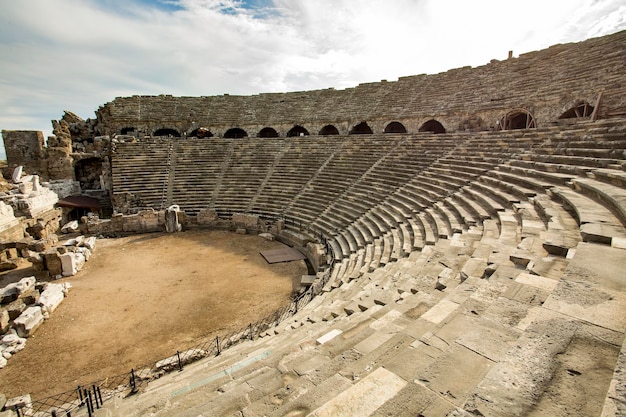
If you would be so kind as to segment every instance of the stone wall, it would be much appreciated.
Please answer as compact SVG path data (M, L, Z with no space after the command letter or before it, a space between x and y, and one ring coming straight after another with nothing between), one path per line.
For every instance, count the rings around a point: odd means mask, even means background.
M38 131L2 130L7 158L8 171L11 172L18 166L23 166L24 170L31 174L42 174L46 175L47 169L45 164L44 143L43 133Z
M403 77L394 82L381 81L343 90L326 89L301 92L263 94L247 96L175 97L169 95L123 97L101 106L97 113L99 131L112 135L131 129L135 136L151 135L160 128L174 129L183 136L200 127L207 127L213 135L220 137L230 128L237 127L244 129L253 138L265 127L274 128L282 138L296 125L302 126L312 135L317 134L325 125L332 124L343 135L365 120L375 133L382 133L389 122L400 121L409 132L417 132L429 119L436 119L449 131L472 129L486 130L498 128L498 122L509 110L521 108L533 114L539 128L558 122L559 116L583 100L594 107L601 92L606 92L605 106L621 106L617 95L609 93L624 85L623 63L626 59L626 30L620 33L573 44L555 45L545 50L529 53L503 61L495 61L477 68L463 67L438 74ZM616 109L604 109L599 114L609 114Z

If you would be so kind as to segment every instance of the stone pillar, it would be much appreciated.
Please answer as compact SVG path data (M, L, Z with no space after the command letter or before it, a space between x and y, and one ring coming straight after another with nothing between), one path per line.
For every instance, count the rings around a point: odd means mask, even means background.
M182 226L178 220L178 214L180 211L179 205L172 205L165 210L165 222L166 232L170 233L182 231Z

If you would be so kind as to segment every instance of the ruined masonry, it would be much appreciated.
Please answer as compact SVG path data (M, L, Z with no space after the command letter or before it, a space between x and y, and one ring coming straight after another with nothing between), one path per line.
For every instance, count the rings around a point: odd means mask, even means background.
M12 188L0 197L0 232L10 234L14 247L3 247L3 264L16 257L19 239L46 246L41 266L51 276L74 270L86 256L81 242L62 250L44 239L59 229L59 219L75 215L80 233L89 236L215 228L247 233L265 233L304 252L315 274L306 278L316 296L287 320L245 338L216 356L193 350L181 364L178 355L155 362L160 378L142 381L138 394L128 385L106 390L102 415L117 416L421 416L626 416L626 129L626 31L607 36L549 48L477 67L370 83L343 90L332 89L247 96L175 97L166 95L119 97L97 109L95 119L83 120L67 110L45 143L40 132L3 130L8 162L4 178L12 178ZM45 293L1 343L16 347L61 296ZM61 200L76 197L74 206L38 211L40 185L54 191ZM51 414L45 401L28 397L11 399L10 408ZM63 405L75 415L87 413L76 398ZM55 231L46 219L57 219ZM25 172L10 176L19 165Z

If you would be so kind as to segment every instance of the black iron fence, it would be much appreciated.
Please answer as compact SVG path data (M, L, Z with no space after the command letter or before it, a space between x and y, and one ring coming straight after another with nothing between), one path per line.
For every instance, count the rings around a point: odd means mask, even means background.
M173 371L182 371L185 365L206 358L219 356L222 351L247 340L254 340L288 318L293 316L319 294L330 278L334 261L334 254L328 238L322 231L306 230L313 236L319 237L320 241L325 245L326 253L330 255L330 265L307 290L293 297L290 303L256 322L227 334L209 339L154 363L131 369L129 372L99 380L86 385L79 386L75 389L40 399L36 399L14 407L19 417L35 416L70 417L79 411L84 414L84 409L90 417L108 400L116 396L127 396L135 394L145 384ZM300 228L305 226L301 223L281 217L273 217L273 220L281 220Z

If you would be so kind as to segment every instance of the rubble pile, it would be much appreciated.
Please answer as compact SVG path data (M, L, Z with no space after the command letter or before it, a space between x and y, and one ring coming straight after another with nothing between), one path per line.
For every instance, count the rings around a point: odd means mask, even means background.
M71 287L70 283L59 283L37 282L35 276L22 278L19 282L11 283L0 289L0 368L6 366L8 359L25 347L26 339L31 336L59 305L64 299Z

